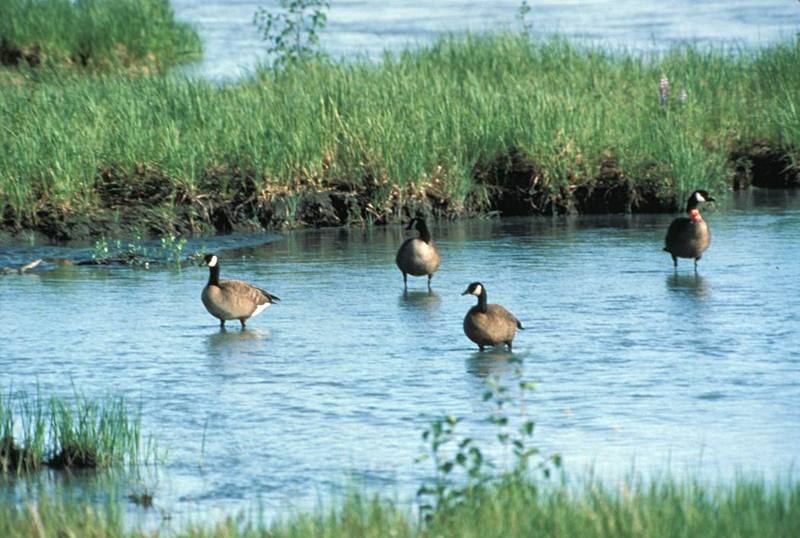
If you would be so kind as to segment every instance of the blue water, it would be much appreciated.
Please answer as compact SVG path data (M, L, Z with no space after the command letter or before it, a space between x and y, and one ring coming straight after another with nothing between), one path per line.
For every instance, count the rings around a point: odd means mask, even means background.
M567 472L579 476L591 465L600 476L614 481L635 467L645 473L689 473L726 480L739 470L779 479L796 466L800 441L800 302L800 193L755 191L736 197L705 213L714 237L696 275L685 259L676 274L661 246L671 215L482 220L435 225L432 230L444 258L429 295L423 279L412 279L407 297L393 257L407 234L400 226L299 231L282 234L204 240L220 254L223 276L250 280L284 299L240 331L235 324L224 334L199 301L208 271L200 267L178 270L42 266L29 274L0 276L0 385L71 397L74 387L89 396L122 395L142 404L144 427L170 454L151 483L159 509L171 514L211 514L262 505L271 513L287 506L306 507L352 481L409 499L430 469L413 461L423 449L420 434L432 418L447 412L464 418L463 428L494 456L503 459L494 441L495 430L483 420L491 409L482 399L488 375L513 384L517 367L506 352L481 353L462 333L461 320L475 299L459 295L470 281L483 281L491 302L501 302L527 326L515 339L515 357L523 361L525 377L539 382L525 409L537 422L535 442L547 451L562 453ZM38 254L85 257L84 249L0 246L0 265L25 263Z
M792 0L682 0L672 1L640 0L530 0L531 12L526 17L535 38L559 33L581 42L637 51L662 50L679 43L693 43L716 46L759 46L778 40L793 39L800 28L800 4ZM328 26L322 36L322 47L334 57L366 56L377 59L385 49L394 50L426 44L447 33L518 30L522 27L517 17L521 2L516 0L440 0L433 2L406 0L369 1L363 0L333 1L328 14ZM205 45L204 60L190 71L215 79L234 78L252 69L264 53L265 45L252 22L258 7L274 8L278 2L246 0L173 0L177 16L197 26Z

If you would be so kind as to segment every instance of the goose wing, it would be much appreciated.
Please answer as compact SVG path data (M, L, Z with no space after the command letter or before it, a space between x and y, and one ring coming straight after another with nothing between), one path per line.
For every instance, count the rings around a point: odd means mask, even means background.
M664 250L669 252L671 248L679 238L684 230L686 229L687 225L691 223L691 219L684 217L680 217L673 220L668 229L665 239L665 246Z
M510 312L504 307L498 304L490 304L488 307L488 311L492 318L502 326L515 326L520 329L524 328L519 320Z
M264 290L246 282L237 280L224 280L218 285L226 296L228 300L243 305L250 304L254 308L262 305L269 304L279 300L277 297L269 293Z

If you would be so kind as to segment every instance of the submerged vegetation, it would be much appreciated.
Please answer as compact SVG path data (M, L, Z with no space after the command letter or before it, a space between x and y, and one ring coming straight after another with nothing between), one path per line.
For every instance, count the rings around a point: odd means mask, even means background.
M71 66L96 70L106 70L114 68L140 68L146 72L154 68L162 68L197 57L203 49L199 36L188 24L176 21L170 0L3 0L0 10L0 65L16 67L60 67Z
M142 441L139 415L130 412L124 400L93 401L78 395L70 402L57 398L45 399L10 393L0 400L0 476L5 473L17 473L35 471L45 467L56 469L101 469L141 463L155 455L153 445Z
M800 47L790 44L730 53L686 47L654 58L578 47L561 40L534 43L522 35L447 38L430 47L385 56L382 61L308 61L260 71L246 80L224 85L169 76L104 75L96 76L61 75L3 87L0 97L0 123L4 132L4 150L0 155L0 213L5 230L33 229L56 239L108 235L137 224L151 233L229 231L233 229L393 221L412 211L446 218L497 210L505 214L536 214L673 210L688 192L701 187L713 192L757 182L797 185L800 132ZM658 86L665 74L670 90L663 100Z

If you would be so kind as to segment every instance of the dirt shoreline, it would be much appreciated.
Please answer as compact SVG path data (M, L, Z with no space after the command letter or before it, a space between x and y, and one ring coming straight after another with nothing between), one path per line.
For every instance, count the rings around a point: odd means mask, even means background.
M301 184L293 189L282 188L278 191L259 190L254 175L235 168L207 172L197 194L173 185L171 179L156 171L141 167L132 174L122 174L110 168L99 171L96 192L99 203L91 207L60 206L44 201L33 215L17 220L6 211L0 226L0 233L12 237L31 232L55 241L88 240L106 236L124 236L133 231L154 237L174 232L185 235L299 228L394 223L406 220L411 214L431 219L467 218L489 214L508 216L676 212L683 203L674 196L665 197L657 191L658 178L630 181L611 160L606 162L593 180L551 192L541 185L539 167L512 148L507 155L477 166L473 175L475 183L484 189L485 197L470 196L462 203L455 203L434 188L401 190L395 186L381 196L379 189L387 188L367 176L362 182L332 184L323 189L304 188ZM789 152L758 142L736 150L731 155L732 173L729 186L735 191L753 186L767 188L800 188L800 170L793 165ZM224 192L218 188L221 183L235 187ZM377 208L371 201L377 198L383 199Z

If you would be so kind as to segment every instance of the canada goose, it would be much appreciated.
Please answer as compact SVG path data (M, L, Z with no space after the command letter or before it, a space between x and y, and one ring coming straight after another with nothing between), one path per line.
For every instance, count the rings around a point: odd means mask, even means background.
M696 190L688 197L687 208L688 217L680 217L673 220L666 234L664 251L671 253L675 269L677 269L677 258L693 258L695 270L697 269L697 263L710 243L710 234L707 224L703 219L698 208L699 203L716 201L703 190Z
M419 238L409 238L401 245L396 257L396 264L403 274L404 288L407 289L407 275L420 276L428 275L428 286L430 290L432 276L439 268L441 260L440 256L424 220L419 218L412 218L405 230L409 230L414 226L419 233Z
M220 269L218 257L213 254L209 254L204 257L204 265L209 266L209 279L201 294L202 301L209 313L220 320L220 327L224 328L226 320L238 319L244 329L247 319L258 314L280 299L264 290L242 281L236 280L219 280Z
M479 282L472 282L461 295L471 294L478 297L478 303L469 310L464 319L463 325L464 331L468 338L478 345L481 352L487 344L493 346L504 343L511 351L512 342L518 328L524 329L520 321L512 314L502 306L498 304L487 304L487 294L485 286Z

